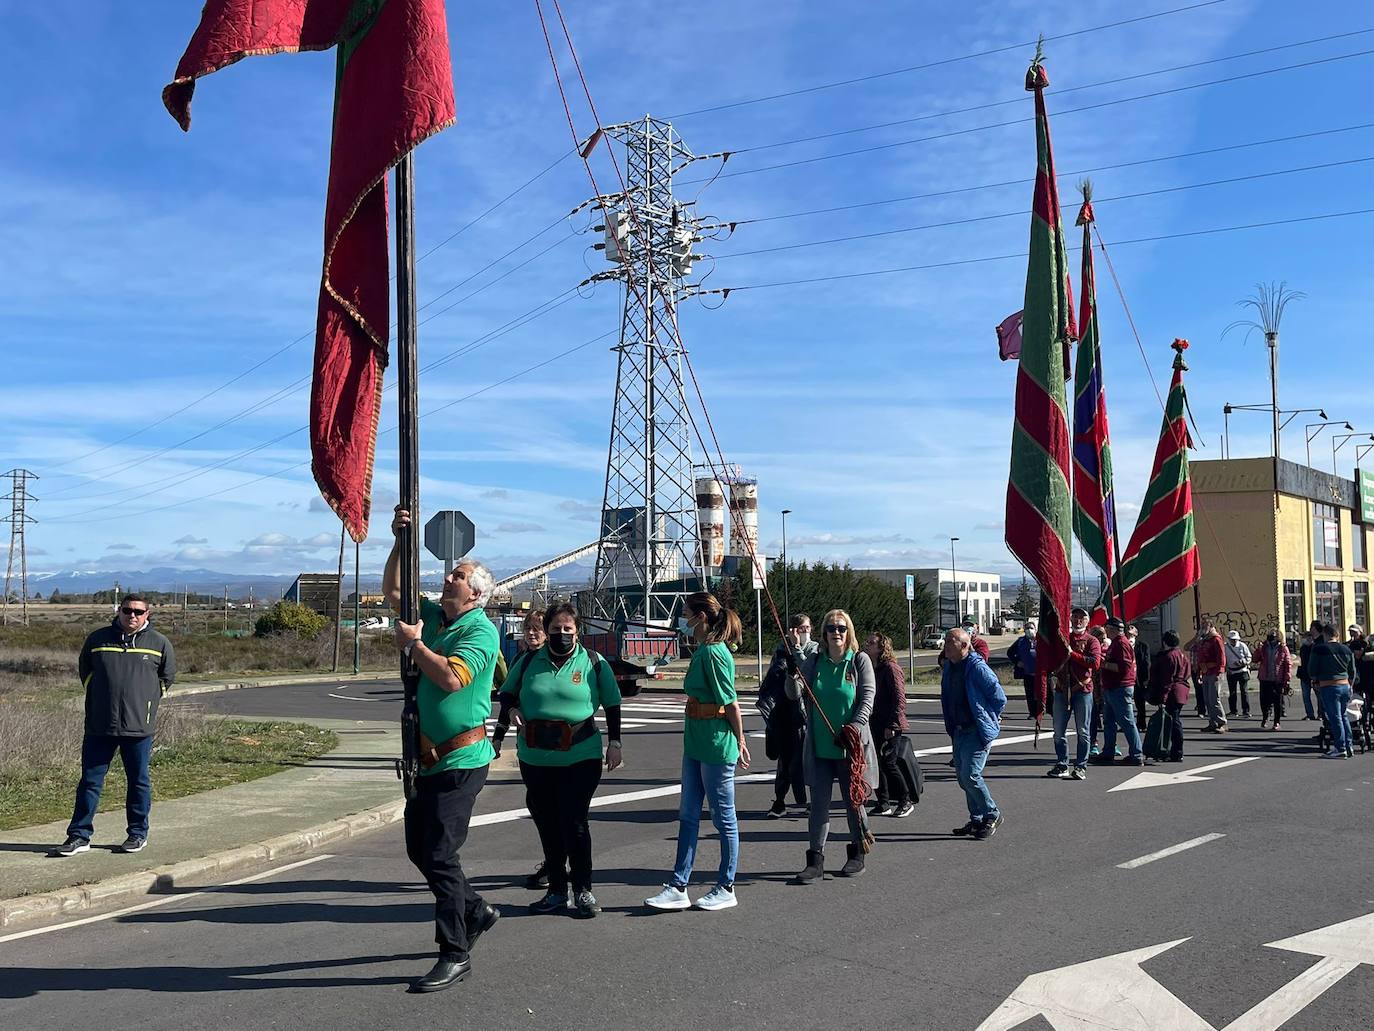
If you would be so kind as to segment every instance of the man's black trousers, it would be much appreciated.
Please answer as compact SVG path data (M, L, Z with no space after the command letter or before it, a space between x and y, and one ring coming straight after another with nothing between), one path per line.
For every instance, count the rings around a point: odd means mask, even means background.
M468 931L484 902L470 886L461 866L459 852L466 840L475 801L487 779L488 766L473 769L456 769L417 778L417 796L407 801L404 821L408 857L424 877L435 898L436 941L442 955L465 960L469 948Z

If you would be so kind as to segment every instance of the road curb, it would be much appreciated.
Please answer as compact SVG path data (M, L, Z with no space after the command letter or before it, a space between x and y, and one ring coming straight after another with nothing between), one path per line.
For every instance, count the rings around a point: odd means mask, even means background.
M351 674L329 675L318 675L306 678L299 676L261 679L238 682L218 682L174 687L170 693L173 698L182 698L198 695L245 689L330 683L334 681L345 682L353 680L399 680L399 674L375 673L359 674L356 678Z
M329 844L362 835L396 822L404 813L404 800L396 800L340 819L204 857L49 892L0 900L0 929L7 931L23 930L70 915L113 904L133 904L150 896L173 894L188 888L211 886L232 875L238 875L283 859L316 853Z

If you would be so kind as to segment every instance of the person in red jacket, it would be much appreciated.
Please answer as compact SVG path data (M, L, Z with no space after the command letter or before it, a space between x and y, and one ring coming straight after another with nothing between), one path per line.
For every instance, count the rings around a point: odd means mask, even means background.
M1069 640L1070 654L1061 668L1051 674L1051 696L1056 762L1047 775L1053 778L1085 780L1090 739L1089 726L1095 674L1101 664L1101 650L1097 639L1087 632L1088 613L1079 607L1072 610ZM1074 720L1076 739L1076 756L1073 765L1069 765L1067 747L1067 725L1071 714Z
M1276 629L1270 629L1265 640L1259 647L1255 656L1258 673L1261 711L1262 715L1260 728L1264 729L1272 711L1273 716L1272 731L1280 730L1285 711L1285 698L1291 690L1292 662L1291 652Z
M1180 646L1180 639L1176 631L1168 630L1162 634L1162 648L1153 658L1149 675L1149 701L1162 705L1170 718L1171 728L1171 740L1167 762L1181 762L1183 758L1183 738L1181 712L1188 699L1191 676L1191 662Z
M1137 673L1134 649L1124 630L1124 622L1114 617L1107 621L1105 631L1109 642L1101 667L1100 677L1105 705L1105 730L1103 751L1096 761L1111 764L1116 753L1116 736L1119 727L1128 743L1128 754L1122 761L1127 765L1144 765L1140 733L1135 724L1135 691Z
M1225 661L1224 648L1221 637L1210 620L1204 618L1199 634L1195 651L1203 705L1208 724L1204 731L1210 733L1224 733L1228 730L1226 718L1220 703L1219 690L1220 679L1225 672Z

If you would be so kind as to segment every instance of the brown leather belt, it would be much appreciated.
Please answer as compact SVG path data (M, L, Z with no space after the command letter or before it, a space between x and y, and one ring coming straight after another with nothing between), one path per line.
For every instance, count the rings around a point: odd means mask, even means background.
M713 703L699 701L689 697L686 701L685 714L687 718L700 720L711 719L720 719L725 717L725 706Z
M420 738L421 752L419 758L420 766L428 771L450 753L486 739L486 726L478 726L462 732L441 743L435 744L422 734Z
M1350 682L1344 678L1339 680L1331 680L1313 681L1313 686L1318 688L1340 686L1348 686Z

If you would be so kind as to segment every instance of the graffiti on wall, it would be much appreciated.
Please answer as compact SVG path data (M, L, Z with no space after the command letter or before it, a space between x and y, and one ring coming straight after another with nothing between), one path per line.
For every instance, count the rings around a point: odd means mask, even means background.
M1224 637L1232 630L1238 631L1242 640L1251 641L1261 639L1269 629L1278 629L1278 617L1272 612L1262 617L1253 611L1241 609L1216 612L1203 612L1203 618L1211 620L1213 624Z

